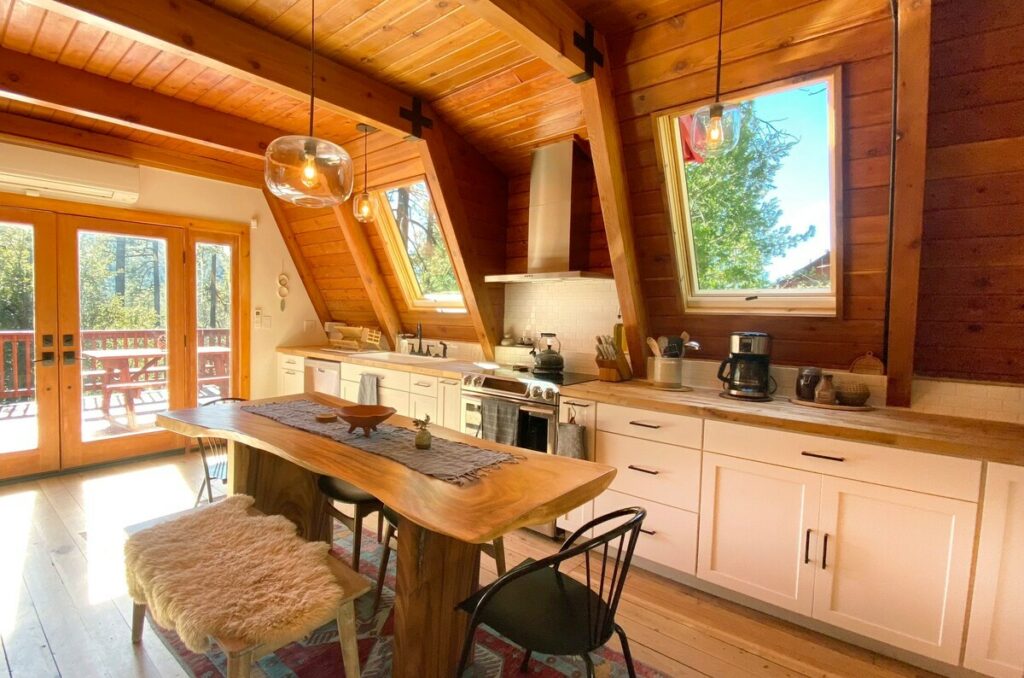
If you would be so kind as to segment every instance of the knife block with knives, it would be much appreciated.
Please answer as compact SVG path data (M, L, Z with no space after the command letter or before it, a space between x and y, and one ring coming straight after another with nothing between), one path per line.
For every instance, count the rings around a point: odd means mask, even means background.
M598 378L602 381L617 382L632 379L632 372L622 347L622 324L620 323L614 326L614 336L606 335L596 337L597 341L596 347L597 355L595 361L598 367Z

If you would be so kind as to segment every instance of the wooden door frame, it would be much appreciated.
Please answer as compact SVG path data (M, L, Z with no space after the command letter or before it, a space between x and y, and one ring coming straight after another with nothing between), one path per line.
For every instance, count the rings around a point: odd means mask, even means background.
M57 338L57 261L56 257L57 225L56 215L48 211L0 206L0 221L31 224L33 228L34 316L33 330L35 334L35 344L30 352L33 360L40 358L42 348L39 336L49 333L54 339L54 365L47 367L42 366L35 370L34 380L36 392L38 439L34 449L0 454L0 480L21 476L59 470L61 461L60 434L60 397L57 360L59 348Z
M168 409L188 407L187 369L174 369L175 365L187 366L187 320L185 302L184 232L180 228L106 218L59 214L57 252L62 265L58 273L58 324L61 335L72 334L76 360L67 364L60 359L61 389L61 465L64 469L122 459L180 447L179 437L162 430L87 441L82 440L82 400L78 244L78 233L85 231L166 240L167 274L166 286L168 366Z
M195 337L197 332L196 267L195 248L198 243L221 244L232 248L232 279L231 292L232 316L231 395L248 399L250 390L250 373L251 327L248 321L251 291L249 235L247 230L228 231L195 228L187 231L185 251L185 289L192 292L186 294L186 325L190 337ZM189 357L189 402L193 407L198 401L198 377L196 360L194 354ZM190 341L190 352L199 346Z

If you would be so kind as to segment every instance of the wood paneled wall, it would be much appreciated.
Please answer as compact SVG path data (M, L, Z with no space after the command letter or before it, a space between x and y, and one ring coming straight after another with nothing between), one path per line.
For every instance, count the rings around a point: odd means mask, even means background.
M632 33L612 35L609 44L630 181L640 269L653 334L677 334L685 328L706 347L702 357L717 358L726 355L728 336L732 331L761 330L774 336L773 361L789 364L806 363L841 368L866 351L883 354L888 234L887 226L891 105L891 23L888 0L776 0L725 4L723 91L738 90L839 64L843 66L845 220L844 307L841 318L805 318L684 314L675 268L669 217L665 206L652 129L651 113L713 96L718 3L708 3L645 26Z
M1024 383L1024 4L1018 0L990 0L968 3L946 0L936 3L933 10L928 175L926 190L919 315L916 339L915 370L920 375Z

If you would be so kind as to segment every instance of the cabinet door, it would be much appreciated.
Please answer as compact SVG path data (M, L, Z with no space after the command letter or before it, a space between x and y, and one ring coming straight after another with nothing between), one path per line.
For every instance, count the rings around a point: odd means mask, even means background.
M823 536L814 588L814 618L947 663L958 663L964 624L977 504L849 480L824 477L819 525Z
M341 397L345 400L354 403L358 403L358 398L359 384L354 382L342 381L341 384Z
M436 398L431 397L420 394L409 394L409 400L410 416L415 419L423 419L429 415L431 423L436 423L438 416L438 404Z
M707 581L801 614L810 615L813 601L813 583L816 564L812 556L816 547L821 478L818 474L705 452L703 460L697 576Z
M296 369L283 369L279 370L278 388L279 395L284 395L301 394L305 392L305 378L304 369L300 367Z
M565 531L567 536L594 518L594 501L588 501L557 518L556 522L556 526Z
M964 663L966 667L999 678L1019 678L1024 675L1024 467L989 463L987 475L974 584L974 590Z
M409 392L386 388L378 388L378 395L379 405L395 408L398 414L404 416L409 416L410 412L410 401Z
M452 430L459 431L461 426L461 385L459 381L454 379L441 379L439 383L440 400L438 407L439 425Z
M619 509L638 506L645 509L647 513L634 552L637 556L680 572L693 575L697 543L698 519L696 514L654 502L640 499L608 489L593 501L594 516L601 516Z

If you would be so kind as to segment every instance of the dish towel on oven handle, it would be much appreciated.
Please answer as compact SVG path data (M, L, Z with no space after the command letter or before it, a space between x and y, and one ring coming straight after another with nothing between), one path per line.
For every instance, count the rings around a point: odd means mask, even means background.
M483 439L513 446L517 445L520 407L517 403L486 397L481 399L481 435Z

